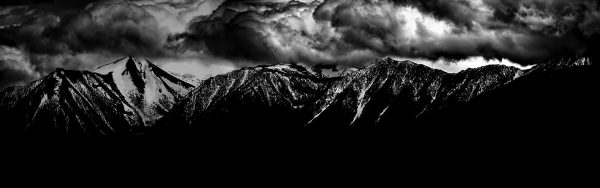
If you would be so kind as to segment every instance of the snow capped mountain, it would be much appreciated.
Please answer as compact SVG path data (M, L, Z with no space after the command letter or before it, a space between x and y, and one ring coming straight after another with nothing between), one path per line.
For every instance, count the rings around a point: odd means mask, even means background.
M325 95L318 100L312 108L313 117L306 126L323 127L334 126L354 126L358 127L369 126L378 126L378 122L388 117L397 118L399 123L409 123L418 117L431 111L436 111L449 105L467 102L484 92L489 91L514 79L519 71L517 68L496 65L467 70L456 74L451 74L407 61L396 61L389 58L377 60L364 69L355 72L345 77L329 88Z
M146 126L151 126L160 118L171 109L174 103L182 99L188 92L195 87L191 84L183 81L168 73L146 60L140 60L132 57L128 57L106 65L97 68L94 72L105 75L111 76L119 91L124 95L126 99L142 117Z
M5 120L1 128L4 133L13 134L74 135L126 135L137 134L145 127L152 126L156 120L170 110L174 103L182 98L194 87L174 77L147 61L141 61L129 57L100 67L93 72L58 69L46 77L23 86L12 87L0 92L0 119Z
M493 124L501 122L505 125L517 125L529 117L530 124L546 122L563 122L567 120L574 122L589 120L593 116L588 109L594 108L595 100L595 74L591 59L587 58L564 58L540 64L531 69L525 70L499 65L492 65L463 71L455 74L451 74L407 61L400 62L390 59L377 60L368 67L345 77L331 86L323 97L319 99L311 109L313 117L306 125L310 127L385 127L394 128L418 125L444 125L451 123L462 125L470 125ZM513 117L506 116L515 112L520 112ZM501 119L504 121L489 121L493 119Z
M173 108L172 112L159 123L163 127L172 129L201 126L223 126L250 127L254 124L260 124L266 127L283 127L296 125L300 126L308 114L304 114L306 106L321 96L333 79L323 78L305 67L298 65L285 65L263 66L246 68L223 75L218 76L202 81L198 87L184 100Z
M159 128L181 129L186 130L207 127L227 127L231 126L255 128L308 127L324 128L347 127L395 127L410 126L425 123L436 123L443 118L453 118L443 115L452 114L449 110L461 108L503 89L549 72L560 70L591 69L591 61L586 58L564 60L560 63L549 62L528 70L523 70L513 67L498 65L493 65L467 70L457 73L448 73L408 61L397 61L387 58L374 61L369 66L330 78L312 70L296 65L259 66L254 68L247 68L206 80L161 121ZM539 79L527 84L539 85L552 81L547 79ZM495 112L510 110L510 108L495 109ZM494 109L494 105L487 108ZM521 105L512 103L515 106Z

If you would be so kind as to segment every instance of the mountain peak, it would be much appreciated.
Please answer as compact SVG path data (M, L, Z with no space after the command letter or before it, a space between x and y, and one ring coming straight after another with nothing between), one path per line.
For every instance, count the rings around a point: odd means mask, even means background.
M368 65L371 66L397 66L401 65L412 66L420 66L427 67L427 66L415 63L415 62L408 60L397 60L390 57L386 57L386 58L377 59L373 61Z
M159 118L171 108L173 104L187 94L194 86L168 73L145 59L128 56L111 63L102 66L93 71L97 73L110 76L118 89L126 99L128 103L132 104L137 112L142 116L146 125L150 125L158 118Z
M57 68L57 69L49 74L48 77L57 78L62 78L60 77L64 76L65 73L64 72L65 70L61 68Z
M581 57L577 59L572 63L570 63L574 66L591 66L593 64L591 58L587 57Z
M131 56L125 57L124 57L114 62L103 65L95 69L94 72L102 74L108 74L111 72L121 72L126 71L138 73L142 73L144 72L151 67L152 62L151 64L148 60L141 58L137 58Z
M425 65L419 64L409 60L396 60L389 57L378 59L373 61L366 67L361 70L364 71L371 72L371 74L380 74L385 75L394 72L398 72L402 74L413 74L409 72L414 72L418 74L426 72L441 74L448 73L439 69L435 69Z
M566 57L557 58L549 61L541 65L550 66L570 67L581 66L591 66L593 63L591 58L590 57L580 56L564 56Z
M149 69L151 64L148 60L144 59L140 60L140 59L129 56L129 57L126 63L126 68L130 71L135 72L142 73Z
M559 70L571 68L580 67L592 66L593 62L593 61L590 57L574 56L566 56L559 58L553 59L544 63L539 64L535 66L531 69L527 71L529 73L548 70Z
M312 75L317 76L317 74L309 68L305 66L298 64L277 64L273 65L261 65L254 67L243 68L242 70L246 70L265 71L276 72L286 74L297 74Z
M168 112L174 104L183 98L194 86L183 81L161 69L145 59L141 60L133 57L124 57L114 62L101 66L92 72L88 71L68 70L59 68L42 79L35 81L23 86L16 87L0 92L0 115L5 118L22 117L8 114L26 114L27 119L12 119L11 124L19 134L33 130L57 128L57 132L68 134L87 134L110 135L119 133L128 134L143 126L152 126L156 120Z

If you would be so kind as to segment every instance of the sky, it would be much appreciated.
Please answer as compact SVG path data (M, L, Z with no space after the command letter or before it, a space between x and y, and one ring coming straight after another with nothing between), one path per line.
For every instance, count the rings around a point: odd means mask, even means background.
M388 57L410 60L449 72L453 72L489 64L502 64L525 68L552 58L568 55L580 55L593 56L597 54L600 32L600 4L595 0L319 0L315 1L261 0L3 0L0 4L0 89L38 79L58 68L88 70L127 56L143 57L170 71L198 76L204 78L228 72L237 68L262 64L299 63L308 65L331 64L346 66L361 66L377 58Z

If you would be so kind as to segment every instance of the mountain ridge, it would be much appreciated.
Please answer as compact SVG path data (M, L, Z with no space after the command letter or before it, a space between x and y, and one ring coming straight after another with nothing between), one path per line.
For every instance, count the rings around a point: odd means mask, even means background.
M181 84L181 88L189 90L192 86L169 75L156 66L148 62L139 64L133 67L136 60L126 57L106 65L116 65L110 71L104 72L66 70L60 68L39 80L20 86L10 87L0 92L0 117L7 122L0 129L7 130L3 132L21 135L28 134L45 135L127 135L137 134L142 131L144 127L152 126L155 120L161 117L174 103L185 95L187 91L181 90L175 91L174 88ZM146 89L149 84L154 89L158 88L160 95L154 95ZM152 101L136 100L147 95L154 99ZM148 106L155 105L158 101L160 106L156 108L144 109ZM136 87L127 87L130 84Z
M190 95L195 100L187 100L177 104L173 111L162 120L161 127L183 124L184 129L192 129L196 127L229 127L233 124L243 128L286 127L389 127L391 122L404 122L408 125L417 123L428 117L449 107L462 105L468 103L473 99L525 77L549 70L591 66L591 60L587 59L570 60L556 65L549 63L542 68L522 70L512 66L492 65L464 70L457 73L449 73L409 61L397 61L390 58L383 58L374 61L365 67L347 74L342 77L323 79L324 82L316 84L311 91L312 95L306 98L298 105L283 105L294 93L295 89L286 89L290 94L278 94L276 89L266 89L254 90L253 95L268 96L273 101L263 100L250 104L244 104L244 101L251 101L242 95L231 97L230 92L217 92L223 85L227 91L233 86L232 82L248 79L247 74L240 74L245 71L253 71L271 76L258 79L267 80L286 74L285 81L274 79L285 85L293 85L307 80L320 80L322 76L283 65L261 66L240 69L231 73L214 77L204 82L213 86L198 86ZM213 109L196 106L213 105L215 95L220 97L226 104ZM272 83L261 84L256 82L258 86L273 86ZM252 90L247 88L238 89L237 92ZM212 114L211 117L202 115L207 113ZM276 108L276 112L267 109ZM274 121L269 119L280 119Z
M307 124L307 126L331 126L342 121L348 122L344 126L359 126L354 124L364 115L369 116L361 124L376 125L378 120L394 105L387 105L396 103L398 98L404 106L402 114L412 114L417 117L438 105L444 106L446 102L456 103L469 101L473 97L489 89L493 89L497 84L505 84L514 78L519 69L505 66L488 66L462 71L458 73L448 73L409 61L396 61L390 58L376 60L370 65L349 75L334 85L326 95L315 104L314 116ZM329 109L329 114L322 123L316 122ZM371 98L379 99L383 98L392 100L384 101L374 101L375 105L371 105ZM407 106L414 106L412 110L408 110ZM407 119L401 121L412 121L412 117ZM376 108L374 112L368 112L372 108ZM489 77L494 74L498 77ZM443 100L442 104L436 104Z
M169 127L165 125L188 127L192 124L208 121L213 125L222 124L233 124L234 119L246 119L250 123L260 123L265 120L271 124L280 123L287 121L293 124L299 120L293 115L309 101L320 93L332 78L324 78L320 77L303 66L290 64L282 64L280 65L261 66L244 68L226 74L213 77L201 82L199 86L190 93L187 98L172 109L171 116L161 120L162 127ZM258 114L247 114L246 111L269 112ZM197 113L196 115L187 116L191 113ZM237 118L229 118L229 116ZM228 114L223 115L218 113Z
M559 119L561 114L552 113L567 108L571 109L563 119L567 119L581 112L580 106L587 106L583 100L593 100L593 70L594 66L593 59L585 57L563 58L546 62L525 70L503 65L492 65L464 70L457 73L449 73L409 61L397 61L390 58L382 58L373 61L365 67L334 76L327 76L310 67L294 64L262 65L244 68L204 80L196 87L161 69L147 60L141 60L131 57L126 57L99 67L93 72L58 69L45 77L22 86L10 87L0 92L0 118L10 122L1 127L6 133L44 135L84 135L193 134L205 128L284 129L309 127L314 128L377 127L398 128L422 125L445 124L439 121L453 122L466 114L478 114L474 117L464 119L463 124L475 124L491 119L504 112L511 111L513 106L522 106L521 114L541 112L532 116L540 118L542 113L549 113ZM579 106L572 106L568 100L575 101ZM572 94L580 94L584 97L577 98ZM527 96L527 100L521 99L520 96ZM536 101L532 106L528 101ZM589 118L592 114L584 112ZM544 103L558 104L553 106Z

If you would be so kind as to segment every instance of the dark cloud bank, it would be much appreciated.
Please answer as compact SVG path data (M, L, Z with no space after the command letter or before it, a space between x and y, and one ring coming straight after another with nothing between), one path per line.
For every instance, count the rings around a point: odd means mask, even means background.
M225 3L211 17L201 18L190 24L188 32L170 39L183 41L185 49L205 50L217 56L232 57L257 61L282 62L313 62L311 63L362 61L371 57L388 55L434 59L441 58L463 58L471 56L483 56L487 58L506 58L522 64L531 64L557 55L579 53L592 53L593 41L597 38L599 14L597 1L560 1L556 0L522 1L497 1L493 0L455 1L441 0L419 1L414 0L380 1L373 0L339 1L330 0L324 2L257 5L236 1Z
M382 56L390 56L433 59L459 59L477 56L488 58L506 59L525 65L564 55L595 55L598 48L600 29L600 4L594 0L357 0L293 1L230 1L190 0L168 1L153 0L121 1L114 0L94 2L67 6L67 1L32 3L4 3L0 9L0 61L1 87L21 81L34 79L59 67L82 69L96 66L95 62L106 62L112 58L125 55L176 58L182 56L213 57L227 59L233 62L270 63L346 64L357 65ZM213 13L197 13L210 3L215 9L206 9Z

